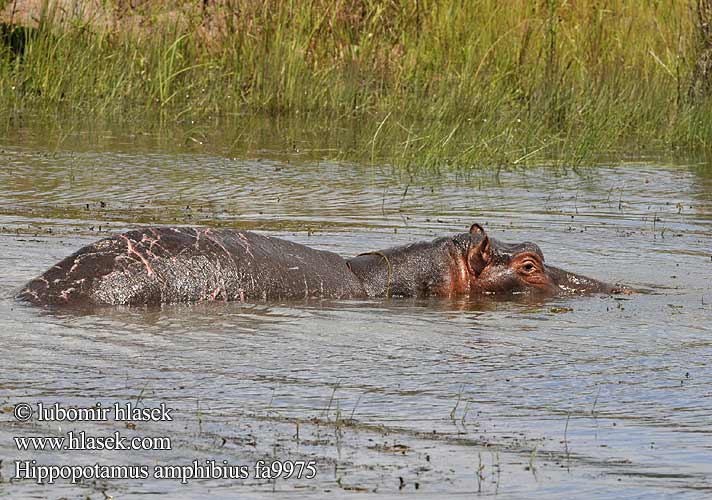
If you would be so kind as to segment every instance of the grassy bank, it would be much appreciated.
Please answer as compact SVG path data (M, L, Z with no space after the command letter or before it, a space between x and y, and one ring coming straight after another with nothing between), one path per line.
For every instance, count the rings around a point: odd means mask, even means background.
M149 2L134 8L127 2L100 2L69 13L44 1L33 22L19 21L6 0L4 22L32 26L19 32L7 24L0 52L0 109L9 120L23 113L55 113L131 122L137 117L154 116L160 121L202 120L219 116L227 126L239 127L241 115L261 114L352 127L355 139L342 153L345 157L420 166L444 165L523 164L556 158L569 162L584 162L601 153L647 151L651 149L703 150L712 143L712 106L704 64L706 51L712 46L700 24L711 1L645 1L483 0L468 2L453 0L329 1L325 0L170 2Z

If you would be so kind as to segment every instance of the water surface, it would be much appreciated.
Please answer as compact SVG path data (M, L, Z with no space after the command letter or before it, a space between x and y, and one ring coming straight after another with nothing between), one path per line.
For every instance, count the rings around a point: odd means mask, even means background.
M29 127L6 131L0 139L0 341L3 346L0 367L0 492L10 497L131 497L149 493L181 498L209 495L228 498L331 497L355 493L385 497L414 493L428 498L474 496L572 498L701 498L712 494L712 328L712 174L709 167L648 160L578 169L483 170L433 174L320 160L319 151L267 138L260 149L233 156L218 146L197 149L113 129L86 133L75 128L61 139ZM567 297L545 301L445 300L388 300L176 305L150 309L107 308L81 312L48 311L13 302L12 291L76 249L110 233L145 224L211 225L255 230L347 255L464 231L478 221L495 237L509 242L537 241L550 263L610 282L621 282L648 292L629 296ZM15 460L34 460L42 464L188 464L197 459L251 465L258 460L315 460L318 472L315 479L243 480L95 480L73 485L64 479L49 487L12 479ZM115 402L174 408L174 422L105 423L16 422L11 414L14 404L39 402L84 407ZM171 436L171 451L18 452L12 436L63 436L71 429L97 435Z

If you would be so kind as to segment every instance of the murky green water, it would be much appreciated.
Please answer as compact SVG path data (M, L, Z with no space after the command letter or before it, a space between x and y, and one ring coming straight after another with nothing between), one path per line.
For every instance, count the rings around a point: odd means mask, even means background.
M325 497L375 493L382 497L417 493L425 498L482 495L559 498L701 498L712 493L712 304L712 172L705 166L667 165L649 161L575 171L546 169L431 175L320 161L318 147L265 137L263 146L234 158L225 149L114 130L83 131L77 126L60 138L39 128L16 128L0 137L0 344L0 426L1 492L9 497L128 497L151 493L182 499L208 495L227 498ZM412 300L183 305L152 309L102 309L83 314L46 311L13 302L12 292L61 258L105 234L149 223L216 225L257 230L346 255L463 231L476 220L503 241L536 241L551 263L598 278L648 290L646 294L555 299L544 302ZM12 480L16 460L33 460L40 464L189 465L195 459L250 466L259 460L315 460L316 479L191 480L186 486L172 479L92 480L74 485L61 479L51 486L39 486L31 480ZM126 423L14 421L11 408L21 402L85 406L117 402L174 408L174 421ZM62 436L72 429L93 435L170 436L171 451L18 451L12 436Z

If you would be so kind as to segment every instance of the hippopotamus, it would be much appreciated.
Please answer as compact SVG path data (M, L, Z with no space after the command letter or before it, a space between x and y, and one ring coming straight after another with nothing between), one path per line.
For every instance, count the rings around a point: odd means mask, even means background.
M620 288L546 264L542 250L534 243L509 244L489 237L479 224L473 224L467 232L383 250L368 252L346 259L333 252L315 249L283 239L241 230L194 227L153 227L129 231L103 239L82 248L25 285L17 295L19 299L40 305L138 305L221 300L246 302L317 298L339 299L383 297L419 297L432 296L451 297L479 294L532 294L553 295L587 293L616 293Z

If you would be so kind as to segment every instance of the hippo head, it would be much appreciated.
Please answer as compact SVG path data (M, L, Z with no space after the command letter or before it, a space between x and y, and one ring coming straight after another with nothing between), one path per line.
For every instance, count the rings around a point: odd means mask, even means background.
M469 289L473 293L499 294L510 293L567 294L578 293L619 293L623 290L590 278L565 271L546 264L543 253L537 244L529 242L518 244L508 244L489 237L479 224L472 224L468 237L469 241L464 254L467 269L470 277Z

